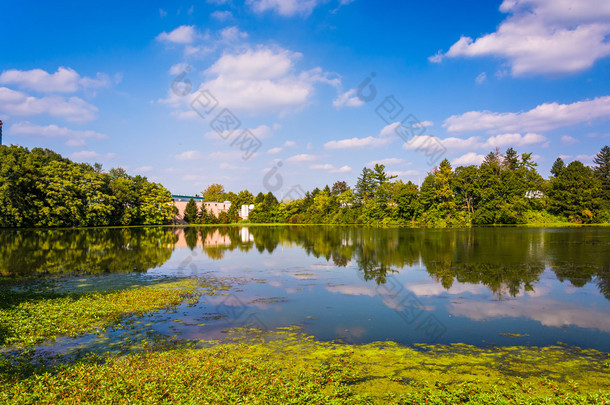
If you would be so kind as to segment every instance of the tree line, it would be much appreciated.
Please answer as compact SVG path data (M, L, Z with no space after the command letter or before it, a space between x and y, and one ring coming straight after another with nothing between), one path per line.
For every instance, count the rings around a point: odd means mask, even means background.
M29 150L23 147L0 145L0 227L45 227L78 226L139 225L152 225L169 223L176 212L170 192L160 184L151 182L141 176L130 177L121 167L104 172L99 164L76 163L48 149L36 148Z
M204 201L229 201L233 203L230 212L216 218L205 212L198 212L195 202L190 203L185 218L191 223L230 223L239 221L238 210L243 203L256 205L247 221L251 223L335 224L365 224L426 226L437 227L500 224L551 223L563 222L584 223L610 222L610 148L606 145L594 158L595 167L590 167L577 160L567 164L559 157L552 166L550 179L544 179L538 172L531 153L518 154L512 147L502 153L498 150L489 153L480 165L460 166L454 169L446 158L427 175L420 186L409 181L405 183L388 174L383 164L377 164L372 168L364 167L353 189L342 181L306 192L302 198L280 202L271 192L254 196L247 190L225 193L223 185L213 184L203 192Z

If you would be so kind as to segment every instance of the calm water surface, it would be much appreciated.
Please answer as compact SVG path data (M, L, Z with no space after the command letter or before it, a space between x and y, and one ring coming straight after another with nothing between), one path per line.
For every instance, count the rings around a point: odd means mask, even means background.
M163 276L202 277L230 285L229 290L219 290L212 296L204 295L196 305L182 305L174 312L164 311L139 320L130 333L153 333L190 339L212 339L224 337L227 329L244 326L266 329L296 325L319 340L337 340L354 343L390 340L405 344L422 343L464 343L478 345L552 345L558 342L610 352L610 228L483 228L460 230L373 229L354 227L315 226L255 226L251 227L149 228L75 230L0 230L0 275L50 274L69 275L57 288L72 291L99 289L130 284L146 278ZM97 344L97 337L87 336L77 339L61 339L54 346L73 346L76 342L84 348ZM109 333L115 339L125 338L123 330Z

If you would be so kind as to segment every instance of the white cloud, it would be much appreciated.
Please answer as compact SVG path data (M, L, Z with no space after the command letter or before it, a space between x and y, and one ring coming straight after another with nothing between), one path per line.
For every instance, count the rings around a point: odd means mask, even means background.
M429 135L415 136L407 143L403 143L403 148L407 150L412 150L425 149L425 145L430 144L432 139L436 143L440 143L449 151L458 151L484 149L488 150L497 148L508 147L520 147L541 144L545 147L548 146L548 139L541 135L533 133L528 133L524 135L517 133L509 133L492 136L485 140L480 137L470 137L465 139L454 137L450 137L443 139Z
M180 74L184 72L188 72L192 70L192 67L188 64L186 62L182 62L174 65L170 67L169 72L170 75L175 76Z
M328 170L335 169L335 166L327 163L328 164L319 164L309 165L310 169L317 170Z
M329 172L330 173L346 173L352 171L352 167L345 165L341 167L337 168L337 167L331 164L325 163L327 164L314 164L309 166L310 169L315 170L325 170Z
M370 136L363 138L357 138L357 137L335 141L330 141L324 144L324 148L329 149L359 149L367 147L371 147L372 148L376 147L385 146L392 142L392 139L388 138L382 138Z
M410 176L419 175L419 171L415 170L397 171L398 170L392 171L393 170L387 171L387 173L392 176L396 176L400 177L405 176Z
M259 47L255 49L248 49L240 53L225 53L209 68L205 72L211 79L202 84L200 88L209 90L219 101L226 108L253 112L298 110L306 105L314 91L314 84L321 82L337 86L339 79L332 79L319 68L298 72L295 68L295 64L303 55L280 48Z
M40 126L26 121L12 125L10 129L11 134L22 135L31 135L52 138L66 138L68 146L83 146L85 143L84 139L106 139L108 135L90 130L74 130L54 125Z
M247 38L248 36L247 32L240 31L238 27L236 26L230 26L232 27L227 27L223 29L220 33L221 39L228 42L232 42Z
M280 153L283 149L284 148L279 147L275 147L270 149L266 152L269 154L276 154Z
M457 132L485 130L489 133L532 131L546 131L562 127L590 121L597 119L602 119L610 117L610 96L603 96L594 99L575 102L571 104L547 103L539 105L533 109L525 112L511 113L499 113L487 111L472 111L459 115L453 115L445 120L443 126L450 132Z
M570 136L566 135L565 135L561 137L561 140L562 144L569 146L573 145L579 142L578 140Z
M345 173L353 171L351 170L353 169L349 166L345 165L338 168L336 168L329 171L331 173Z
M188 150L190 151L185 151L176 156L176 159L179 160L183 161L200 159L202 158L202 154L198 151L194 150Z
M478 154L474 152L469 152L457 158L452 161L452 165L457 166L480 165L484 161L485 155Z
M504 134L493 136L488 139L485 144L487 148L492 149L496 147L509 147L507 146L518 147L529 146L531 145L544 143L548 141L548 139L541 135L533 133L528 133L522 136L521 134L517 133L513 133L509 134Z
M164 31L156 37L156 39L163 42L167 42L179 44L191 44L196 39L198 35L197 31L194 26L182 25L172 31L168 33Z
M140 167L133 169L133 172L141 173L145 173L153 171L155 169L151 166L143 166L141 167Z
M314 155L308 154L298 154L291 157L287 159L286 158L286 162L297 163L306 163L314 161L318 159L319 157Z
M292 147L296 146L296 142L292 141L286 141L284 144L285 147Z
M512 76L528 74L553 73L574 73L590 68L597 60L610 55L610 42L606 39L610 33L610 2L602 0L504 0L500 7L501 12L512 14L501 23L496 32L485 35L475 40L469 37L461 37L444 55L440 53L429 58L433 62L439 62L445 57L461 57L494 56L506 59L511 67Z
M210 16L220 21L224 21L232 18L233 16L231 12L229 11L223 11L218 10L216 11L212 12Z
M167 16L168 13L164 10L160 8L159 11L160 16L163 18L163 17Z
M487 76L486 72L481 72L475 79L475 83L480 85L481 84L485 82L487 78Z
M255 12L260 13L267 11L273 11L282 16L289 17L299 14L305 16L311 14L312 10L322 2L321 0L246 0L246 4L252 7Z
M338 96L333 102L333 106L339 108L344 106L351 107L358 107L364 105L364 101L359 98L360 97L355 96L356 91L355 89L351 89L346 92L342 94L338 95Z
M108 153L103 155L95 151L86 150L82 150L84 151L75 152L69 155L69 158L73 160L91 160L99 158L103 158L110 159L114 158L116 155L113 153Z
M386 146L393 142L396 138L394 130L401 124L397 122L385 126L380 132L378 136L370 136L362 138L357 137L340 140L334 140L324 143L324 149L359 149L367 147L372 148Z
M366 163L365 166L373 166L376 164L384 165L386 165L384 166L401 164L405 162L405 160L401 158L385 158L387 159L375 160Z
M82 77L74 70L70 68L59 67L57 72L51 74L41 69L35 69L24 71L14 69L3 71L0 75L0 84L10 85L11 84L27 89L42 92L74 92L80 89L108 87L111 83L110 79L106 74L98 73L96 78Z
M91 151L86 150L82 151L76 152L70 155L70 158L76 160L84 160L89 159L96 158L100 156L100 154L94 151Z
M0 87L0 111L7 114L21 116L31 116L43 114L64 118L70 121L79 122L89 121L95 118L96 113L98 109L80 98L74 96L67 99L59 96L52 95L39 98L27 95L21 92L15 91L5 87Z

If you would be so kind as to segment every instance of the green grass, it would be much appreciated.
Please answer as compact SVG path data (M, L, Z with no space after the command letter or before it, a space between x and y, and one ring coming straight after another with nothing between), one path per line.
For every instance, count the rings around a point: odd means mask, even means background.
M178 304L194 293L199 284L196 279L183 279L175 281L162 282L151 285L116 291L104 292L90 292L82 294L66 294L28 290L22 291L5 287L0 293L0 345L31 346L46 340L53 340L60 336L75 336L104 329L126 317L140 315Z
M610 402L608 356L604 353L559 347L545 348L504 348L482 349L467 345L406 347L386 342L359 346L318 342L310 337L303 336L289 329L248 339L237 338L231 343L217 343L211 347L198 348L187 345L173 349L166 348L121 357L95 358L24 377L18 373L0 372L0 403L12 404L99 403L193 403L226 404L241 403L264 404L323 404L422 403L445 404L461 403L484 404L544 404L553 403L576 404L606 404Z
M269 332L243 329L233 331L225 340L217 342L178 341L164 338L145 345L143 350L126 355L91 353L75 360L50 358L42 359L32 350L24 350L19 354L0 351L0 404L132 403L139 404L161 403L226 404L240 403L345 404L413 404L493 403L504 404L610 404L610 356L606 353L563 346L541 347L501 347L481 348L464 344L404 346L389 342L354 345L332 342L321 342L302 334L296 326ZM198 298L199 287L210 287L208 293L213 294L216 286L193 279L156 281L153 285L133 285L129 288L104 292L89 291L89 280L73 279L69 283L85 281L81 294L61 294L62 289L55 288L52 293L36 290L4 289L0 307L0 335L3 345L16 344L25 348L38 342L60 336L71 336L103 329L116 324L127 316L135 316Z

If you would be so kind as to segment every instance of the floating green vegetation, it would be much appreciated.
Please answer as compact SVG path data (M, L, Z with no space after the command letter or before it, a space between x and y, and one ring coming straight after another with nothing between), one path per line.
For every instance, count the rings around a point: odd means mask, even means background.
M202 285L197 279L180 279L171 281L163 280L155 282L151 285L134 285L126 289L101 292L97 291L90 291L79 294L59 292L52 290L5 288L0 291L0 344L7 345L31 346L46 340L53 340L60 336L75 336L86 333L102 330L128 316L136 316L179 304L185 299L196 300L195 290Z
M319 342L301 334L294 328L284 328L272 333L258 333L251 331L245 335L235 335L226 342L204 342L169 349L167 345L142 353L98 359L94 358L27 376L17 373L0 373L0 402L9 404L34 403L208 403L215 404L238 403L304 403L313 404L352 403L360 404L383 403L405 404L418 403L528 404L549 403L582 404L607 404L610 400L608 355L597 351L561 347L533 348L524 347L483 349L466 345L405 347L389 342L369 344L361 346Z

